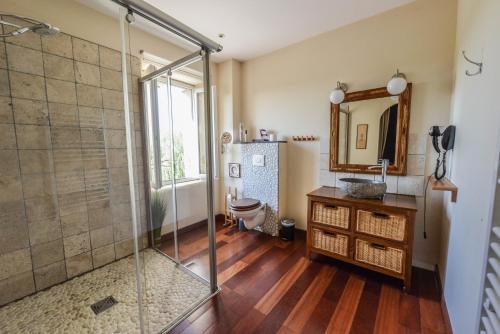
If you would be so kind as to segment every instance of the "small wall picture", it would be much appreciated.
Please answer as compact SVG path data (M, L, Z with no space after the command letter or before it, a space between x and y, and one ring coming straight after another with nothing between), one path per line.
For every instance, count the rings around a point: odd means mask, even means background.
M366 149L367 147L367 140L368 124L358 124L357 127L356 145L356 149Z
M240 164L238 163L229 163L229 176L235 178L240 178Z

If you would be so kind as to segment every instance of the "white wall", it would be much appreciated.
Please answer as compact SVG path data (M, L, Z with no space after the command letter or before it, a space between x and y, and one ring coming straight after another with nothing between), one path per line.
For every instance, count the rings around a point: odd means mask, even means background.
M499 133L500 111L498 100L498 92L500 73L500 0L458 0L457 39L455 53L455 81L451 116L453 124L457 125L457 134L451 170L451 179L459 188L457 203L448 204L443 236L441 266L446 275L444 293L454 333L477 333L479 320L482 285L489 229L491 221L492 198L494 191L499 149ZM461 54L464 49L472 59L484 61L484 73L474 77L467 77L464 73L465 69L476 70L474 66L466 63Z
M254 130L261 128L267 128L282 136L305 135L315 135L320 137L320 142L288 142L288 206L287 215L297 220L298 228L306 229L306 194L327 181L334 185L336 174L328 172L329 133L330 113L329 93L338 81L347 82L350 92L384 86L398 67L413 83L410 129L409 177L390 177L389 191L417 195L419 211L417 218L414 249L414 263L430 268L437 262L440 249L440 227L442 211L442 194L429 192L428 213L428 239L422 238L423 220L423 199L424 175L430 174L435 162L435 155L429 144L427 132L431 125L448 125L451 93L456 17L456 0L418 0L410 4L320 35L242 64L242 121Z
M232 134L233 142L237 143L239 140L239 124L241 120L241 63L235 60L230 60L217 64L217 72L219 131L218 140L219 144L222 133L227 131ZM220 177L219 212L224 213L224 196L230 186L234 195L237 189L239 197L241 196L242 186L242 180L239 178L233 178L229 177L228 163L233 162L241 163L241 152L240 145L236 144L229 144L225 146L225 153L221 153L219 161L221 174Z
M179 229L204 220L207 219L206 181L201 180L199 181L194 181L177 184L176 191L177 222ZM160 191L167 206L167 213L164 220L162 228L162 235L173 231L173 226L174 218L172 209L174 205L172 195L172 186L165 186Z

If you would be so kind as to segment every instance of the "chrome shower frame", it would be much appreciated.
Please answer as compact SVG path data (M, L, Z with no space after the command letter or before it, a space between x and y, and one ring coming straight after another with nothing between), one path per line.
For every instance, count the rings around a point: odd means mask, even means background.
M219 52L224 48L219 44L213 41L170 16L144 1L140 0L111 0L114 2L128 9L132 13L136 14L162 27L180 37L210 52Z

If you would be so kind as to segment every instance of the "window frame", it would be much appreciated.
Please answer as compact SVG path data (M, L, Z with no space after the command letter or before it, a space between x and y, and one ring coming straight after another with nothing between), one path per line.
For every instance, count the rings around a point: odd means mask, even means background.
M191 112L194 117L196 126L198 127L198 114L196 97L197 99L197 90L196 86L177 80L171 78L171 86L175 86L180 88L189 89L191 92ZM158 129L158 135L152 138L153 144L156 146L161 147L160 139L159 118L159 107L157 102L151 106L151 113L155 115L152 120L153 126ZM155 180L160 180L160 188L171 186L174 184L173 179L164 180L162 176L161 167L161 158L160 160L160 170L154 169L155 176ZM193 182L202 180L205 174L201 173L198 162L198 177L186 177L175 179L175 184ZM159 85L160 83L167 85L167 78L163 76L156 79L156 84ZM198 155L200 155L199 138L197 147L198 151ZM157 85L156 90L156 96L157 96L159 88Z
M212 106L211 105L212 115L212 145L211 149L214 157L213 162L214 179L219 179L219 162L218 158L220 155L220 150L219 135L218 131L219 127L218 121L217 96L217 87L213 84L210 89L211 98ZM198 94L202 93L205 94L206 92L204 87L195 87L194 94L194 100L197 105L198 101ZM199 147L199 151L207 149L204 147ZM206 173L201 173L199 174L206 177ZM200 145L200 140L198 140L198 145ZM201 160L200 163L200 172L201 170ZM206 163L206 156L205 158L205 165ZM196 116L199 116L198 112Z

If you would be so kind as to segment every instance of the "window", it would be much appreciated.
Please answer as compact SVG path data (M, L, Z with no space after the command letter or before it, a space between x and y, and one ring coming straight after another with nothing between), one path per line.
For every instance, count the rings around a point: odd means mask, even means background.
M203 115L202 102L200 105L200 94L203 102L203 91L184 83L172 80L171 90L172 110L172 118L169 112L169 95L166 81L160 79L156 81L157 88L155 92L151 92L151 87L145 91L151 97L150 101L158 101L148 106L149 133L150 165L150 175L152 187L160 183L162 187L171 183L175 173L176 183L190 181L199 179L201 175L205 173L204 163L205 157L204 150L204 124L199 115ZM159 174L155 173L158 168ZM157 155L159 159L155 160Z

